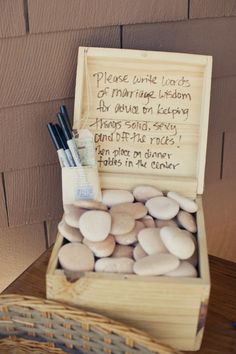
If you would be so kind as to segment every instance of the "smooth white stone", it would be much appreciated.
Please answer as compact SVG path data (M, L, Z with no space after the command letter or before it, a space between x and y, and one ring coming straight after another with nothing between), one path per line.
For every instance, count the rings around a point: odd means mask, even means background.
M190 232L195 233L197 231L197 227L195 219L193 215L185 211L182 210L181 209L177 215L177 219L180 225Z
M113 206L114 205L122 203L133 202L134 200L133 194L129 191L125 190L116 190L108 189L102 191L102 202L109 207Z
M93 271L94 267L94 258L93 254L89 248L85 245L77 242L73 243L69 243L62 246L59 251L58 256L59 261L63 269L73 272L92 271Z
M171 219L176 216L179 210L179 204L175 201L169 198L162 196L158 197L157 197L149 199L145 204L148 209L148 211L151 215L152 216L158 219L164 220L168 220Z
M110 233L114 235L120 235L125 234L129 232L134 229L135 223L135 219L130 215L126 213L122 212L115 212L111 214L112 221L111 225L111 229Z
M134 244L139 239L137 238L139 231L145 228L145 227L143 223L137 220L136 222L135 220L135 225L134 227L129 233L120 235L116 235L115 238L116 242L119 244L123 245L127 245Z
M192 200L179 194L171 191L167 193L167 196L173 200L174 200L179 204L180 208L190 213L195 213L198 209L198 207L196 203Z
M133 257L133 249L135 249L131 246L125 245L121 245L117 244L115 247L115 249L112 255L113 258L123 257L130 258L132 259Z
M138 240L141 246L145 252L149 255L159 253L163 253L168 252L168 251L161 239L160 234L160 229L158 228L145 228L138 233Z
M145 202L149 199L158 196L162 196L163 194L163 193L154 187L146 185L141 185L134 188L133 193L135 200L141 202Z
M143 249L139 243L138 243L133 250L133 257L137 262L140 259L145 258L143 257L147 256L147 254Z
M114 237L112 235L108 235L108 236L104 241L96 242L90 241L85 238L84 237L83 243L87 246L88 246L91 251L93 252L96 257L106 257L110 256L113 252L114 250L116 245Z
M58 230L61 235L69 241L72 242L81 242L83 238L83 237L79 229L78 228L74 228L66 224L66 223L63 219L58 225Z
M142 218L138 220L144 223L143 224L146 226L144 227L153 227L157 226L155 224L154 218L153 220L152 216L148 215L147 215Z
M193 240L192 239L192 235L188 231L179 229L178 228L169 226L166 226L160 229L160 235L163 242L166 247L169 251L171 253L177 257L182 260L186 260L192 256L195 250L195 245Z
M64 219L67 225L68 225L75 228L79 228L79 221L81 217L86 211L85 209L75 208L73 209L71 209L70 212L64 214Z
M88 211L87 211L80 217L79 222L79 227L82 234L85 238L91 241L96 242L102 241L106 239L106 238L110 232L111 228L111 216L108 212L97 210L90 210Z
M121 273L129 274L134 272L133 271L134 260L124 257L116 258L111 257L107 258L102 258L96 261L95 266L95 271L98 272Z
M178 226L175 220L174 219L166 220L160 220L156 219L155 221L156 227L161 228L165 226L169 226L178 227Z
M147 209L143 204L139 202L134 202L136 203L123 203L112 206L110 210L111 213L118 212L123 212L128 214L134 217L134 219L139 219L144 217L147 213Z
M176 269L172 271L165 274L165 276L172 277L197 277L197 271L195 267L193 265L186 261L181 261L179 267Z
M158 254L153 254L143 258L135 262L134 267L134 272L139 275L146 276L151 276L162 275L166 273L174 270L178 267L180 262L178 258L171 254L167 253L160 253Z

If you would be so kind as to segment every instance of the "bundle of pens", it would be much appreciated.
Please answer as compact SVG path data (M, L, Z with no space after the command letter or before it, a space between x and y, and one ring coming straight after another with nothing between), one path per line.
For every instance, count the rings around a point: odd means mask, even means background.
M66 209L66 205L72 205L76 200L87 199L101 200L101 191L97 165L96 153L93 134L87 129L76 129L73 131L70 121L67 109L64 105L61 105L57 116L59 124L48 123L47 125L50 136L56 148L60 164L62 168L62 190L64 211Z
M59 160L61 167L70 167L81 166L81 161L79 153L78 148L75 141L72 128L67 110L65 106L61 104L59 113L57 115L59 124L48 123L47 126L52 140L56 148Z

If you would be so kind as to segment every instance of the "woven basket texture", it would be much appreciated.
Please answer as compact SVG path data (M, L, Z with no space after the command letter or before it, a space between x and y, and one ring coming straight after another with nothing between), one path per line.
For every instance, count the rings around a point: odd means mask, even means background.
M180 352L166 345L162 344L140 331L100 315L64 305L56 302L32 297L25 297L17 295L2 295L0 298L0 353L3 354L66 354L100 353L115 354L135 354L139 353L146 354L154 353L163 354L178 354Z

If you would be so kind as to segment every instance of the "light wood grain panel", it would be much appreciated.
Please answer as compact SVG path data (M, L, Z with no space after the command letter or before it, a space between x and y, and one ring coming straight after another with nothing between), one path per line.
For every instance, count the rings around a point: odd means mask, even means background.
M192 196L196 193L202 194L206 151L205 151L207 135L211 77L211 57L205 56L170 53L114 49L86 48L82 47L79 52L75 102L74 128L84 127L90 129L94 135L97 153L98 167L102 180L102 185L106 188L111 188L112 182L117 189L127 181L126 189L134 186L140 183L139 176L144 183L158 186L159 178L169 178L175 180L183 178L196 179L197 183L191 191L187 180L181 184L183 188L183 193L190 190ZM169 92L177 92L178 97L172 98L164 96L168 87ZM140 92L139 86L146 95L152 95L151 99L146 103ZM175 133L170 131L167 125L175 128ZM102 102L108 109L99 109ZM102 100L99 93L106 92ZM106 79L107 71L112 79ZM148 77L152 77L152 82L146 81ZM142 85L137 84L137 79L141 81ZM110 179L109 186L105 182ZM162 123L165 128L159 128ZM121 151L121 147L128 150Z
M10 228L4 229L0 229L0 257L1 261L0 274L0 292L6 287L28 267L45 251L45 238L43 224L26 225L21 227Z
M49 164L58 162L58 159L56 151L48 133L46 124L51 121L56 121L56 114L59 110L59 108L62 103L66 104L71 118L73 117L73 99L69 99L65 100L57 100L49 102L45 102L0 109L0 125L1 123L0 136L1 145L0 154L0 164L2 171L14 170L18 169L27 168L34 166Z
M121 0L119 1L113 0L51 0L29 0L29 25L31 33L58 31L94 27L135 23L157 22L162 21L178 20L187 18L187 12L188 4L187 0Z
M5 197L4 193L3 178L3 176L1 172L0 175L0 228L3 228L8 226L7 214L6 205Z
M32 35L0 41L0 54L1 58L0 75L1 79L0 84L0 107L4 107L36 102L47 101L62 98L73 97L75 84L76 62L78 51L78 47L82 45L91 46L116 47L120 47L120 31L119 26L102 28L37 35Z
M24 10L24 0L1 0L0 3L0 38L12 37L17 36L21 36L25 34L26 33L25 29Z
M236 16L236 1L234 0L190 0L190 15L189 13L190 18L200 18L215 17Z
M167 51L191 53L213 55L213 77L218 77L236 75L236 68L235 64L236 58L235 35L236 25L236 18L232 17L230 18L223 18L203 20L198 20L180 21L169 23L165 23L128 25L123 27L123 48L129 48L151 50Z
M62 215L61 181L61 170L58 164L50 165L8 172L5 173L5 178L7 201L8 205L9 221L9 225L21 225L29 223L34 223L59 217Z

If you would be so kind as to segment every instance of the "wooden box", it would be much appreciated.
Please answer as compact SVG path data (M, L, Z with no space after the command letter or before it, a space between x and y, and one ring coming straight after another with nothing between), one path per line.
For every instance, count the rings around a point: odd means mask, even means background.
M72 283L68 282L58 263L58 252L64 241L62 236L58 235L49 264L47 274L47 298L56 300L79 306L85 309L97 312L141 329L156 337L162 341L182 350L198 350L202 340L210 288L208 259L202 200L207 139L212 60L210 56L132 50L93 48L79 48L74 119L74 129L87 127L94 133L97 152L98 165L102 188L132 189L135 185L146 184L155 186L164 191L173 190L195 199L199 207L197 214L199 258L199 278L144 277L140 276L88 272L82 273L79 279Z

